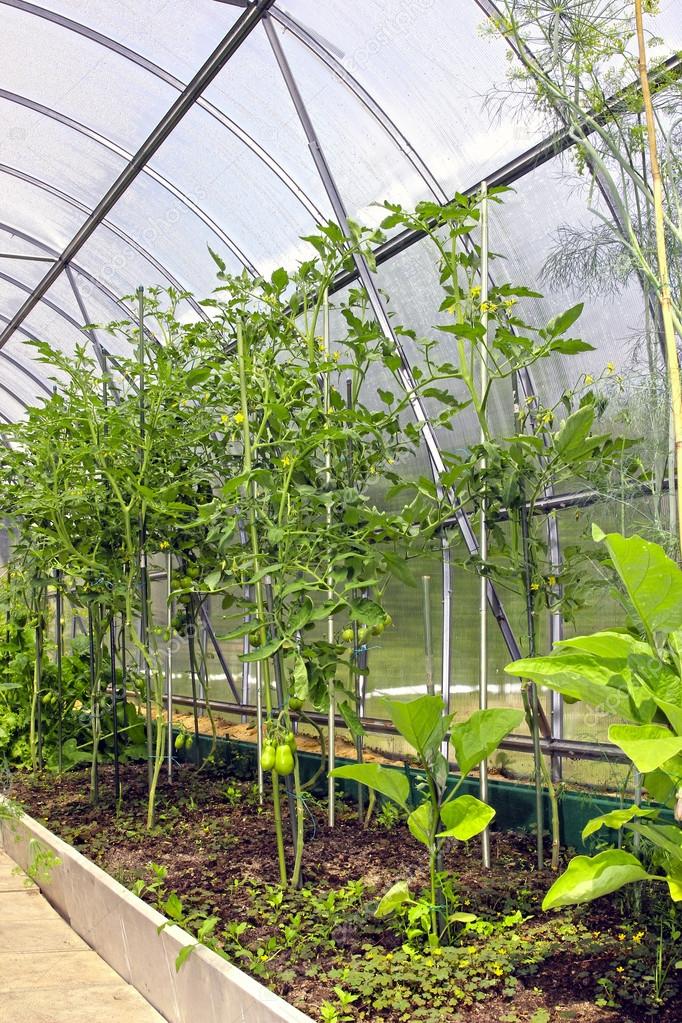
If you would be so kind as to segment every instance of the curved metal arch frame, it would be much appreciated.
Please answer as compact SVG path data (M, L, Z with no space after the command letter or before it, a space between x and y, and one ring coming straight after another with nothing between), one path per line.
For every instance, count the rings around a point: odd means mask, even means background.
M0 89L0 99L24 107L42 116L49 118L90 139L121 158L127 163L132 159L133 154L84 124L47 106L5 89ZM228 234L190 198L169 180L146 164L141 173L153 180L177 199L183 205L202 221L229 250L241 264L253 274L258 274L255 266Z
M68 266L72 270L98 290L114 305L130 318L135 320L135 313L112 291L91 273L77 263L71 261ZM17 236L34 245L42 251L49 252L54 255L54 251L43 242L27 232L20 230L0 221L0 232L6 233ZM197 310L202 319L209 323L209 318L204 310L198 305ZM88 318L85 322L91 322Z
M76 255L92 236L103 221L132 185L144 168L201 96L206 89L250 36L273 4L275 0L251 0L248 6L221 39L202 65L149 133L131 159L124 167L42 278L35 286L0 336L0 348L6 343L14 330L45 296L48 291Z
M45 9L24 0L0 0L0 4L5 5L56 24L110 50L150 73L180 93L186 85L170 72L123 44L79 22L57 13ZM256 155L282 182L297 200L316 221L326 221L327 217L310 199L305 192L277 161L268 154L248 133L216 106L200 96L194 103L206 111Z
M159 262L152 254L133 238L116 225L104 218L99 226L109 230L153 267L168 281L169 285L183 292L188 291L164 265ZM9 165L0 163L0 172L16 178L44 191L79 210L87 215L92 212L90 208L79 200L45 181ZM208 319L206 313L198 304L195 299L188 299L196 313L204 319ZM91 281L99 288L105 287L93 276ZM80 272L85 273L81 268Z
M289 14L274 6L270 13L270 17L296 38L332 71L335 77L352 92L359 101L381 126L423 181L431 194L439 202L447 200L447 194L423 158L389 115L343 64L331 53L299 22Z
M45 296L40 301L48 308L57 315L61 317L72 326L80 333L84 334L90 342L92 340L87 329L66 311L53 301ZM0 271L0 279L22 291L27 294L31 294L32 288L3 271ZM106 351L107 356L115 360L115 356ZM3 317L7 323L12 322L9 318ZM15 326L15 330L20 329Z

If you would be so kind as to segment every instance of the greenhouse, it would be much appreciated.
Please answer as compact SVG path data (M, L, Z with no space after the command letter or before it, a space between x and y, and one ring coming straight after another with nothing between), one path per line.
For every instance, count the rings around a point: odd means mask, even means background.
M136 0L2 0L0 270L0 1020L15 1023L409 1023L680 1023L682 1007L682 0Z

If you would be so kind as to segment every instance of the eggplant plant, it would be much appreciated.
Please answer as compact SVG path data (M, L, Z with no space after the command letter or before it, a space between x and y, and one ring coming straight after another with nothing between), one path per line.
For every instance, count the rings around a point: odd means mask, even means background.
M430 883L427 934L430 945L436 946L450 921L442 920L439 908L444 902L439 887L438 857L443 842L450 837L464 842L483 832L495 816L494 809L471 794L457 795L469 773L496 750L507 734L519 725L523 718L522 710L502 708L476 711L464 721L453 724L454 714L446 714L442 699L437 696L424 695L408 701L384 700L390 719L413 753L425 777L420 789L421 800L416 807L410 808L410 783L408 777L396 770L372 763L342 766L332 772L335 777L355 781L368 787L393 802L408 814L407 823L412 836L427 848ZM386 916L412 901L407 882L399 881L385 894L377 910L377 915ZM448 735L455 751L459 776L453 787L449 786L448 763L442 749Z
M589 901L637 881L658 880L666 883L673 901L682 901L682 737L682 571L659 546L636 536L626 537L617 533L605 534L594 525L594 539L605 544L628 617L628 626L563 640L552 655L516 661L505 668L509 674L526 676L563 694L567 700L585 702L603 714L620 720L609 727L609 739L627 755L641 775L650 799L674 809L675 824L662 820L660 807L634 805L596 817L585 826L583 839L605 828L617 831L622 828L644 840L652 851L653 867L647 866L634 853L621 849L610 849L593 856L576 856L548 892L543 903L545 909Z

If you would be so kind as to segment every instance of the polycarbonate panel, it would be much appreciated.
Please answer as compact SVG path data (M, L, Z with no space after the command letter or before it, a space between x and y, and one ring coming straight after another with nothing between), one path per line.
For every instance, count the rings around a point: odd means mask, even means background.
M244 266L229 250L216 234L182 203L147 176L139 176L113 209L108 219L113 224L119 227L157 258L178 279L189 282L191 289L204 298L215 288L216 266L209 252L209 247L220 254L231 271L240 273Z
M121 145L135 151L177 97L177 91L148 72L96 42L36 15L11 8L3 4L0 8L0 30L3 41L3 64L2 87L38 101L82 122Z
M305 208L316 222L330 216L330 206L310 153L305 134L295 113L283 79L264 31L260 29L253 32L203 94L204 99L234 126L234 132L244 139L243 146L252 146L260 162L254 183L255 190L268 172L267 168L287 182L290 192L285 198L286 206ZM213 115L214 129L218 128L219 122ZM300 218L302 212L297 210L293 215ZM231 129L223 127L223 131L229 135Z
M393 314L394 325L412 329L419 339L436 339L439 345L430 357L435 361L450 362L457 366L458 359L453 336L437 328L448 323L448 314L439 310L444 294L439 283L438 254L433 241L424 238L379 267L377 276L379 287L387 299L388 307ZM440 444L447 451L455 451L478 441L480 429L475 413L468 407L454 417L452 430L438 429L436 433ZM492 388L489 403L489 416L492 432L507 433L512 425L513 415L510 385L503 383ZM411 365L427 371L421 350L408 336L401 336L401 342ZM468 401L468 392L458 380L438 381L437 386L447 390L459 401ZM424 402L429 414L435 416L444 407L440 401L426 398Z
M25 414L25 408L21 403L11 392L11 388L5 386L3 381L0 381L0 443L5 443L5 438L1 431L4 424L16 422L22 419Z
M560 228L565 225L586 234L600 222L587 208L589 182L582 182L556 159L523 178L502 204L491 207L490 228L490 249L502 256L492 263L491 273L498 278L541 291L545 297L538 300L521 300L517 313L536 326L545 325L551 318L582 301L585 310L570 332L571 336L580 337L594 346L594 351L578 355L553 357L536 363L533 369L538 395L544 404L554 404L565 389L580 384L586 374L597 377L612 367L615 374L625 375L638 363L638 372L642 370L641 351L644 315L642 290L634 278L615 295L610 289L600 293L596 282L592 294L586 295L583 287L572 285L570 279L555 273L550 281L545 272L546 259L561 245ZM599 200L591 193L590 199L593 204Z
M85 218L85 213L72 204L50 193L38 185L20 179L4 169L4 165L0 163L0 185L3 202L0 217L2 221L39 239L56 251L61 251L80 226Z
M662 38L666 49L676 51L682 49L682 18L680 9L679 0L661 0L659 16L649 19L650 27L654 33Z
M375 119L329 69L288 33L283 33L278 29L282 45L335 182L350 217L364 224L377 225L384 214L373 205L386 199L412 205L426 195L425 185L397 144L380 126ZM289 116L293 119L296 115L292 104Z
M149 0L133 5L126 3L101 4L101 0L81 0L76 4L71 0L50 0L42 6L81 23L137 52L185 81L190 80L242 12L238 8L211 0L175 0L170 8L167 0Z
M246 146L225 129L203 109L195 106L180 123L152 160L151 166L173 180L178 187L204 210L210 219L227 232L233 245L257 269L271 270L283 263L291 267L301 255L304 247L298 240L300 236L314 231L315 221L277 176ZM227 255L227 244L209 226L199 224L188 231L202 231L206 244Z
M372 96L439 182L441 197L470 186L532 145L538 138L539 125L518 127L505 118L498 120L493 106L489 110L485 99L494 81L506 78L508 49L502 38L482 34L490 24L474 0L464 2L391 5L381 1L359 5L335 1L322 5L312 0L290 0L285 10L311 32ZM360 102L342 93L348 88L330 85L320 69L313 73L310 58L306 64L300 56L301 44L287 35L285 42L294 72L314 79L315 106L329 131L354 132L347 142L350 153L368 158L367 164L360 163L357 173L382 185L372 199L392 197L387 186L397 192L397 176L408 203L430 196L426 183L413 166L406 172L403 157L387 144L376 121L366 137L367 116L353 113ZM375 174L371 157L375 147L379 158L379 174ZM381 172L384 153L388 162L385 182ZM395 160L395 175L390 173L390 159Z
M0 259L0 272L21 282L32 288L42 279L49 267L49 263L27 259L12 258L7 252L7 248L11 248L11 241L4 233L0 232L0 251L2 255ZM24 244L23 248L30 248ZM33 248L32 254L36 252ZM9 240L10 244L6 245Z
M173 282L158 264L152 261L121 240L107 226L100 226L78 253L78 266L85 270L117 297L132 296L139 286L147 288L154 286L165 288L171 286L192 289L194 282L183 275L181 281ZM86 303L89 296L99 289L83 276L79 276L79 286ZM180 309L180 319L190 314L195 317L199 314L183 304Z
M95 206L128 162L99 142L49 116L0 97L0 115L4 129L2 157L4 162L63 191L90 206Z

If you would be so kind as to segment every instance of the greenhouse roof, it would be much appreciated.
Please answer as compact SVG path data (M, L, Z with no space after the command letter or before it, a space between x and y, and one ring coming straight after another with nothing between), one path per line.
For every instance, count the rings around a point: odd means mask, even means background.
M505 258L503 273L532 286L536 284L559 224L589 219L575 170L559 154L570 140L550 136L538 117L508 118L490 100L492 89L504 81L516 56L500 35L485 30L497 12L493 0L371 0L367 3L245 0L148 0L143 4L0 0L4 56L0 95L4 124L1 169L4 201L0 222L1 419L11 421L53 386L25 342L34 337L68 348L97 335L83 326L129 316L125 299L141 284L172 285L204 297L214 287L215 267L208 247L220 254L230 270L268 274L279 265L291 266L305 251L304 236L326 217L378 224L384 199L412 206L424 198L442 202L487 180L516 187L494 218L490 245ZM378 286L391 296L397 314L417 330L428 331L437 283L434 261L413 236L398 235L381 245ZM588 301L582 332L596 347L599 366L621 350L626 334L636 329L643 309L634 292ZM662 0L660 14L651 24L670 54L682 46L680 0ZM556 285L541 316L571 303ZM539 385L553 388L553 366ZM116 342L107 337L105 344L116 355Z

